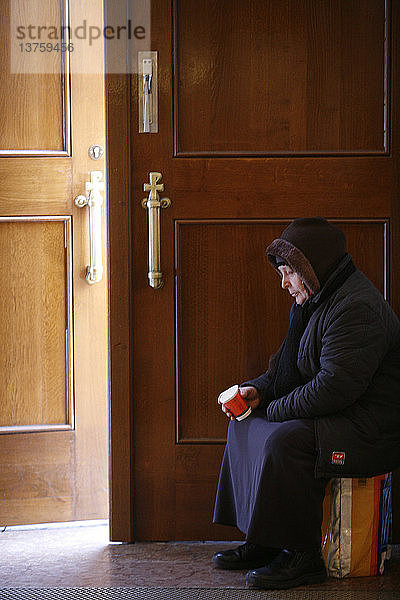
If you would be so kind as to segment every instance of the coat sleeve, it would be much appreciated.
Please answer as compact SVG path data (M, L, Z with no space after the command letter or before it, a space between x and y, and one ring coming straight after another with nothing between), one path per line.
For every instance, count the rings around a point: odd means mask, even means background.
M366 390L373 376L383 359L388 349L388 341L385 327L380 316L369 306L355 302L332 318L322 336L320 360L320 370L307 384L298 387L288 394L271 402L266 408L266 417L271 421L279 422L292 419L320 417L340 412L358 400Z

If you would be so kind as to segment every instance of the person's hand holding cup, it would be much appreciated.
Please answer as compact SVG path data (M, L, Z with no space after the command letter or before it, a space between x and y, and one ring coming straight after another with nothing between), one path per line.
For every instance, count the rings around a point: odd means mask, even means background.
M218 398L218 402L221 406L222 411L232 420L236 420L241 421L251 414L252 410L255 410L260 404L261 400L257 389L252 386L245 386L241 387L235 385L220 394Z

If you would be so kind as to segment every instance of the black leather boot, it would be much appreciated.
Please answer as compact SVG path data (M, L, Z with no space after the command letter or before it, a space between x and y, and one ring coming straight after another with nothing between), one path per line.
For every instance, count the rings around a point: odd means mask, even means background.
M321 583L327 578L326 568L320 551L306 552L283 550L269 565L249 571L246 576L246 582L249 587L264 589L286 589L304 584Z
M224 551L220 551L213 555L212 559L217 568L229 570L239 570L243 569L256 568L260 566L265 565L272 561L280 552L280 550L268 548L247 542L237 548Z

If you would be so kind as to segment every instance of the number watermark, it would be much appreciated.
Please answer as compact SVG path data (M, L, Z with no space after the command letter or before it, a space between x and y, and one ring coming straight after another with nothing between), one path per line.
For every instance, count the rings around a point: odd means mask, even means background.
M66 42L58 43L58 42L54 44L49 42L45 43L31 42L26 42L24 43L20 43L19 46L21 52L63 52L72 52L74 49L74 44L71 42L67 44Z

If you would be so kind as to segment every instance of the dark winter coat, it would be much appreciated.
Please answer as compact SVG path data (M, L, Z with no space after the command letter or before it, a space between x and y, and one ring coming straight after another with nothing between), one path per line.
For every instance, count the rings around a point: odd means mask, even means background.
M297 366L305 384L295 388L285 396L270 401L270 391L280 351L274 356L266 373L242 385L252 385L257 388L264 403L266 418L270 421L280 422L293 419L309 418L314 420L317 452L315 471L316 477L366 477L390 471L400 465L400 324L398 318L380 293L363 273L357 269L312 315L301 339L297 359ZM336 276L346 263L345 257L330 279ZM318 302L321 291L311 299Z

